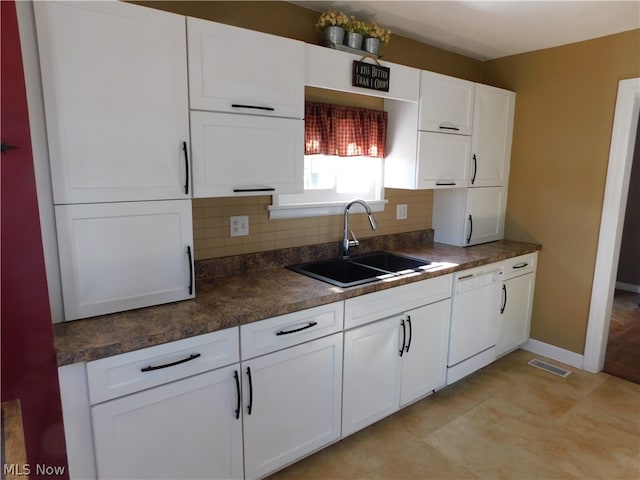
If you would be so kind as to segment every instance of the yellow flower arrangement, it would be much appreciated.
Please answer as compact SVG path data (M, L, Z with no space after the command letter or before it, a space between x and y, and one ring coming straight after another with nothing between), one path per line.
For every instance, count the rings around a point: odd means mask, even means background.
M354 17L352 15L349 19L349 21L344 28L346 32L358 33L366 37L368 30L369 26L366 22L358 20Z
M366 37L375 38L379 39L382 44L386 45L390 42L391 30L383 28L376 24L377 23L367 24L367 29L364 35Z
M326 27L331 26L345 27L349 22L349 17L342 12L337 13L333 10L329 10L329 11L322 13L317 22L315 28L320 30Z

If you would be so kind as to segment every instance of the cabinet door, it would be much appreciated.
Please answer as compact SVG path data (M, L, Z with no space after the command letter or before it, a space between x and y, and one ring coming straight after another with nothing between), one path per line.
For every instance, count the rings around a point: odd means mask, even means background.
M486 187L484 188L471 188L467 189L467 209L465 219L465 246L489 242L503 238L506 203L506 195L504 187Z
M264 195L288 193L301 193L303 189L304 151L304 121L300 120L192 111L191 119L194 173L194 197L213 197L247 195Z
M511 150L515 97L514 92L478 84L476 88L472 143L472 153L473 153L469 185L474 187L493 186L506 186L508 182Z
M55 204L187 198L188 170L185 143L189 137L185 18L178 15L119 2L34 2L48 136L54 198Z
M533 297L535 282L535 273L529 273L503 282L502 303L499 319L500 324L498 341L496 346L498 355L502 355L516 348L523 343L529 338L530 323L532 310Z
M187 18L189 58L190 105L194 109L277 116L302 119L304 115L304 43L290 39L194 18Z
M475 86L473 82L431 72L421 70L419 129L425 131L471 135L474 103L474 92Z
M262 477L315 450L340 438L342 370L342 332L251 360L242 363L244 400L244 421L245 473L247 480Z
M471 139L467 136L442 134L427 132L419 132L418 139L418 187L427 189L442 188L466 187L468 182L469 162L471 155Z
M436 389L445 385L451 310L451 301L449 299L415 309L405 314L405 322L409 335L406 343L405 352L402 358L402 369L400 399L400 405L403 406Z
M192 245L192 221L190 200L69 205L60 205L55 208L64 303L66 320L70 320L137 308L194 297Z
M232 479L243 479L242 456L242 420L235 414L238 404L238 391L234 377L238 369L237 365L199 375L93 406L92 414L98 477L102 479Z
M400 349L402 345L400 338L401 326L401 317L397 316L345 332L343 406L342 431L343 436L349 435L395 412L399 407L400 372L401 364Z

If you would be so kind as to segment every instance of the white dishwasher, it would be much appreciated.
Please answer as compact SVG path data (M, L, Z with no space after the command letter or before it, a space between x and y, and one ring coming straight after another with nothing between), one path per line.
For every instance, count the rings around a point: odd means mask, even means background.
M492 264L474 268L454 274L452 302L451 327L447 369L447 386L490 363L496 359L496 344L498 336L498 317L501 299L501 289L503 274L503 267Z

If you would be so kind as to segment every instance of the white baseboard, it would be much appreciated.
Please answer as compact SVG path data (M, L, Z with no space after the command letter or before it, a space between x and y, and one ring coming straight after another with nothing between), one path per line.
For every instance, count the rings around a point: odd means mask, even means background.
M562 363L581 369L583 368L583 355L549 344L530 338L519 348L521 348L527 351L544 356Z
M636 285L622 282L616 282L616 289L624 290L629 292L640 293L640 285Z

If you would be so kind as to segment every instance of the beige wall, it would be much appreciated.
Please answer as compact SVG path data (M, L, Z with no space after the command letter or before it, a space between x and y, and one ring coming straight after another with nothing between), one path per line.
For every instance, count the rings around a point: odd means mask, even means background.
M485 62L483 82L517 91L505 236L510 239L537 242L543 244L537 279L531 333L532 338L578 353L583 353L587 324L615 103L619 80L640 76L640 29L607 37Z

